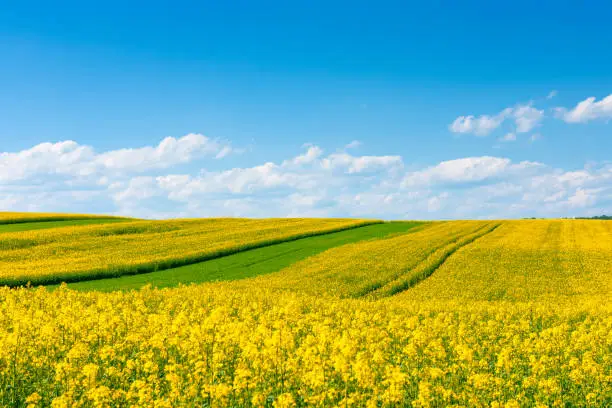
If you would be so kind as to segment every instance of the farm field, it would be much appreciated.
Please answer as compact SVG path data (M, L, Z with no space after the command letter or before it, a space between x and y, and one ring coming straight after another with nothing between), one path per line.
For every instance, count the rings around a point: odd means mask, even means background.
M495 231L482 238L477 245L466 246L460 250L421 285L401 296L407 301L416 302L428 299L532 301L568 301L576 304L601 298L601 302L612 299L612 222L587 220L555 221L517 221L505 222Z
M64 227L77 226L107 224L132 221L128 219L115 218L94 218L92 219L59 220L61 221L50 220L34 222L25 222L4 224L0 224L0 233L14 232L29 231Z
M105 219L116 220L126 220L126 218L121 217L98 215L76 214L50 213L27 213L5 212L0 212L0 225L5 224L32 223L36 222L55 221L86 220L90 220L94 219L101 220Z
M256 283L264 287L281 289L314 295L329 295L343 298L352 297L373 296L374 293L393 294L407 280L425 278L428 270L432 270L450 249L494 228L498 223L471 221L462 222L437 223L410 234L404 234L384 239L364 242L335 248L292 265L276 274L261 277ZM239 281L236 285L251 284L251 282Z
M462 221L418 223L376 223L354 220L226 220L145 221L0 233L0 276L12 276L11 286L23 281L30 265L48 283L65 279L107 277L50 288L0 287L0 406L137 406L141 407L216 406L497 407L604 407L612 404L612 233L610 221L576 220ZM112 273L140 266L141 256L154 257L167 270L109 278L99 265L111 265ZM201 262L175 268L177 256L197 247ZM191 282L203 283L173 288L154 288ZM27 239L37 245L19 248L17 243ZM90 259L89 275L65 271L81 271Z
M332 219L317 220L299 219L273 219L261 220L239 219L208 219L204 220L138 221L109 225L96 225L81 227L68 227L0 234L0 285L16 286L30 283L34 285L85 280L104 277L111 277L148 272L189 264L245 250L314 235L351 228L377 222L371 221Z
M241 279L278 271L296 262L327 250L331 248L365 240L370 240L404 233L410 231L418 231L425 223L409 222L390 222L373 224L351 229L307 238L254 249L206 261L165 270L148 273L70 283L67 287L71 289L84 290L100 290L105 291L135 289L148 285L155 287L171 287L182 284Z

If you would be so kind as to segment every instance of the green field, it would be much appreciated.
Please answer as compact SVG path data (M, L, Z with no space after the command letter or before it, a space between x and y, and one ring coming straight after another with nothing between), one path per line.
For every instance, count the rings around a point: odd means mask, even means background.
M105 291L121 289L135 289L149 284L156 287L171 287L181 284L241 279L278 271L298 261L322 252L331 248L361 241L387 237L391 235L409 232L424 224L415 222L392 222L365 226L359 228L322 235L250 250L211 260L157 272L113 278L70 283L69 288L83 290L98 290Z
M351 229L383 222L378 220L333 219L260 219L212 218L159 221L131 220L127 222L20 231L0 233L0 285L16 286L74 282L153 272L196 263L248 250L319 235Z

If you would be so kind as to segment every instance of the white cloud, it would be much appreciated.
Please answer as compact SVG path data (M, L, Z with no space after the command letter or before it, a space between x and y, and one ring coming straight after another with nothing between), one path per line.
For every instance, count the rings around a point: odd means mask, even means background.
M66 175L83 176L93 173L91 162L96 158L92 148L88 146L81 146L77 143L73 141L65 141L56 143L42 143L29 149L14 153L5 152L0 154L0 183L22 180L41 174L50 175Z
M449 127L452 132L459 133L471 133L480 136L485 136L489 134L494 130L499 127L511 112L511 109L505 109L495 116L483 115L476 117L474 115L462 116L457 117Z
M199 134L189 134L180 138L168 137L162 140L158 145L132 149L120 149L97 154L92 147L78 144L74 141L66 141L54 143L42 143L31 148L14 153L6 152L0 154L0 183L7 183L39 177L49 177L60 176L76 178L85 178L97 175L99 180L104 181L111 173L140 173L156 169L167 168L180 163L186 163L205 156L222 158L231 152L231 146L227 143L214 140Z
M118 203L122 209L132 209L151 196L156 201L166 196L171 206L194 215L275 216L348 216L395 218L421 218L490 217L494 215L508 217L529 215L562 216L572 215L574 210L586 210L611 191L600 186L611 185L612 171L583 170L563 172L532 162L513 163L507 158L484 157L452 160L406 175L403 182L391 172L371 176L360 173L350 173L346 167L340 174L315 163L296 172L289 168L270 163L250 168L234 169L218 173L204 173L196 177L181 175L157 177L154 186L147 184L148 180L126 186L125 203ZM135 187L146 186L147 193L142 193ZM453 196L439 188L453 189Z
M180 138L166 137L155 147L150 146L134 149L123 149L106 152L99 155L95 158L94 162L103 168L113 170L141 172L158 168L166 168L176 164L186 163L200 157L207 156L222 158L231 152L230 146L210 139L202 134L189 134Z
M449 196L448 192L444 192L440 194L432 197L428 199L427 204L427 211L433 213L435 213L439 211L442 207L444 202Z
M473 134L477 136L486 136L502 126L508 121L512 121L515 125L510 129L506 129L506 135L498 140L503 141L513 141L509 138L511 134L531 132L539 126L546 116L545 111L534 107L534 101L506 108L494 115L466 115L458 116L449 126L449 130L455 133L466 134ZM585 123L600 119L607 120L612 119L612 93L598 101L595 97L590 97L576 104L574 108L557 107L552 109L555 117L569 123ZM557 90L552 90L545 99L550 100L557 96ZM532 142L542 137L538 132L529 137Z
M514 108L513 114L516 126L516 132L523 133L531 131L542 120L544 116L544 111L533 108L531 105L521 105Z
M359 147L362 146L362 142L357 140L354 140L349 143L350 144L345 145L345 147L344 148L348 150L349 149L354 149Z
M358 173L379 171L402 166L402 158L399 156L364 156L356 157L346 153L337 153L330 155L321 161L321 164L323 168L330 170L340 169L349 173Z
M496 157L485 156L481 157L471 157L444 161L434 166L418 171L412 172L407 174L403 181L403 186L407 187L449 183L461 183L478 182L500 176L509 176L519 172L524 172L532 168L541 166L541 164L533 162L523 162L516 164L512 164L510 159Z
M508 133L499 139L500 141L505 142L511 142L516 141L517 138L515 133L511 132Z
M225 157L234 151L230 146L226 145L222 147L215 156L215 159L220 159Z
M285 160L227 169L186 171L186 166L172 172L164 169L201 155L201 138L182 138L145 149L119 150L111 165L87 167L101 156L90 147L71 142L38 145L23 152L4 154L0 160L5 166L9 162L19 167L11 169L25 182L14 178L0 180L0 210L67 211L122 214L143 217L232 216L339 216L422 219L441 218L505 218L529 216L570 216L612 212L612 164L592 164L584 168L564 170L529 161L515 162L508 158L490 156L468 157L444 161L406 170L402 156L353 155L341 150L327 154L318 146L306 145L303 152ZM205 156L212 158L225 148L220 143L218 148L206 150ZM134 159L141 166L121 165L122 161ZM156 157L165 164L156 166L148 157ZM82 179L89 170L94 171L86 180Z
M557 116L568 123L584 123L598 119L608 119L612 118L612 94L611 94L597 102L595 97L590 97L578 103L573 109L569 110L562 107L556 108Z
M137 201L147 199L157 195L157 190L155 187L156 180L152 177L133 177L123 188L112 195L113 199L118 202L133 200Z
M295 157L295 158L283 162L283 166L292 165L302 165L311 163L317 159L322 155L323 151L320 147L311 145L306 145L303 147L308 147L307 151L303 154Z
M594 203L596 199L596 194L597 190L593 191L586 190L581 188L578 188L571 197L569 197L567 201L570 207L585 207Z
M318 186L340 186L350 184L350 179L358 179L382 172L389 175L401 169L403 165L400 156L355 156L345 153L336 153L323 157L323 151L317 146L308 146L306 153L284 161L280 165L270 162L257 166L245 168L238 168L217 172L205 172L196 177L181 175L173 175L157 178L160 187L172 192L174 198L186 199L194 195L216 193L247 194L265 190L286 188L285 189L303 190L314 189Z
M457 117L449 127L452 132L457 133L473 134L479 136L486 136L499 127L507 120L513 120L515 124L516 132L521 133L528 132L538 125L544 117L544 111L534 108L531 102L527 104L520 104L514 107L505 108L496 115L482 115L478 116L470 115Z
M581 186L587 183L592 180L594 176L590 172L586 170L579 170L577 171L572 171L566 172L559 176L558 177L559 182L566 184L569 186L574 187Z
M566 191L562 190L551 194L547 196L543 199L543 202L548 203L552 203L557 202L562 199L566 197L567 193Z

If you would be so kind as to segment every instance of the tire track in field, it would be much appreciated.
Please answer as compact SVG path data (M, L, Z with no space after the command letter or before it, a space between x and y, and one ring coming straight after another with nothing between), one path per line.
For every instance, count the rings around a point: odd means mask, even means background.
M486 224L471 234L459 237L444 246L433 251L421 262L416 266L394 280L389 282L365 295L366 298L377 299L393 296L411 288L430 276L445 263L447 259L460 249L489 234L499 227L502 223L496 223L492 224Z
M402 276L416 268L433 254L439 250L457 241L486 227L488 224L482 225L484 226L479 227L472 231L458 231L449 236L448 240L432 246L423 252L421 259L416 265L401 270L395 274L388 280L376 282L364 288L353 295L354 298L368 297L387 285L391 282L394 282L402 277Z

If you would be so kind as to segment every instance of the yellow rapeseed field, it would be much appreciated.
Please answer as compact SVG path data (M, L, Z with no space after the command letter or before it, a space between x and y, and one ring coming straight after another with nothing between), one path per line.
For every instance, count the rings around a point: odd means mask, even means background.
M99 215L69 214L63 213L34 213L26 212L22 213L16 212L0 212L0 224L8 224L43 221L60 221L69 220L92 219L109 219L122 218L118 217Z
M410 291L401 295L407 301L421 301L426 299L544 301L580 303L598 298L602 301L612 299L612 222L589 220L524 220L504 222L498 229L480 239L473 245L468 245L459 250L428 279Z
M367 407L604 407L612 405L612 306L609 301L612 272L612 233L608 221L539 220L521 221L431 223L416 232L334 248L275 273L241 281L113 293L17 288L0 288L0 406L103 407L262 406L277 407L312 406Z
M146 272L190 263L246 249L332 231L340 230L377 222L371 221L344 219L221 219L123 222L119 224L87 226L0 234L0 285L47 284Z
M612 311L589 306L554 308L539 303L433 302L412 303L353 300L265 291L254 285L248 290L238 292L223 283L179 288L110 293L13 289L0 289L0 403L14 407L27 401L33 406L73 407L78 406L106 407L247 406L399 406L432 407L445 406L482 407L581 406L602 407L612 399Z
M327 294L342 297L358 297L375 292L386 293L387 288L391 289L414 276L423 277L418 273L440 260L448 247L468 239L475 234L486 232L499 223L472 221L461 221L448 223L441 222L422 226L420 231L377 240L361 242L334 248L294 264L278 273L255 278L260 286L271 288L277 288L315 295ZM236 281L235 286L250 285L250 281Z

